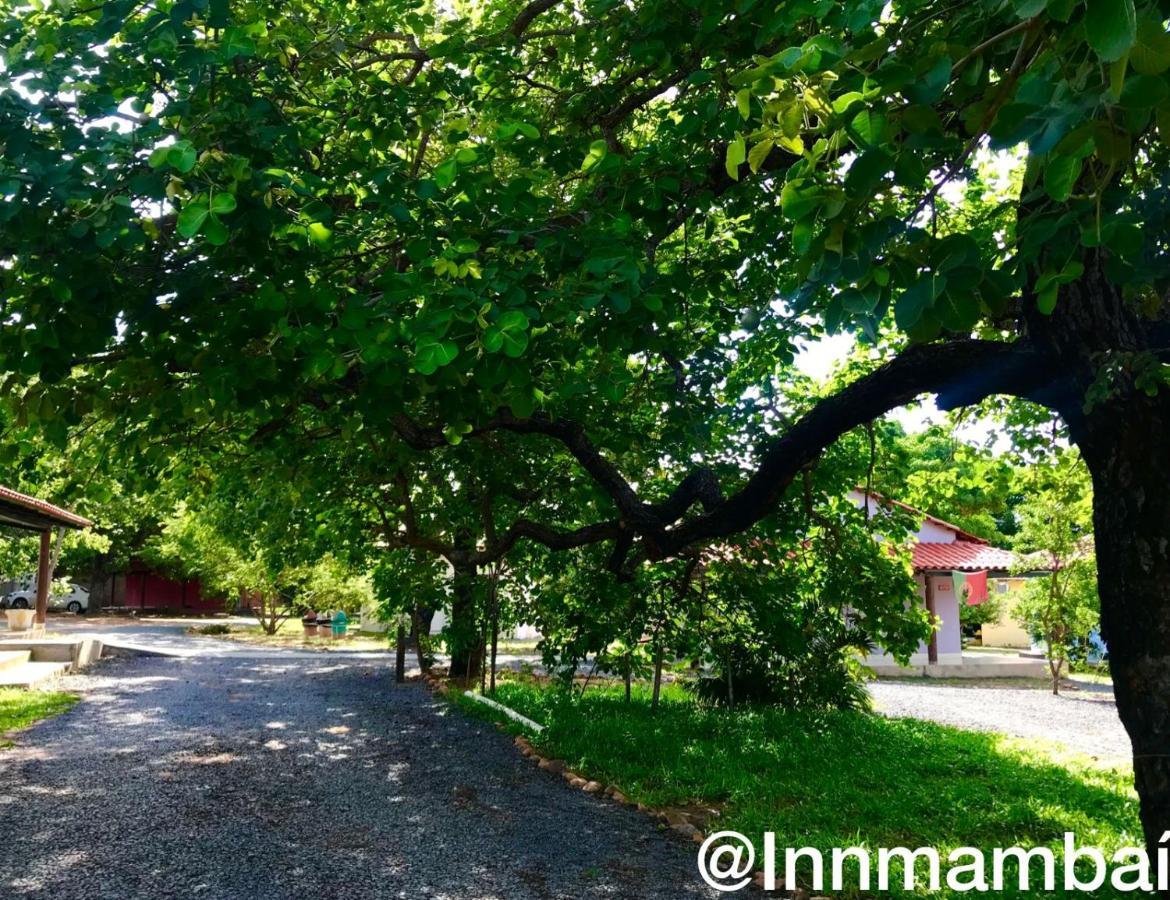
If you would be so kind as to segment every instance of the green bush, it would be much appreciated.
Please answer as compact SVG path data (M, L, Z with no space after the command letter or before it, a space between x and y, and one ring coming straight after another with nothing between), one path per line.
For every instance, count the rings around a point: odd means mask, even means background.
M964 634L973 635L977 629L986 624L999 622L1004 614L1005 606L1002 595L991 594L984 602L973 605L963 602L959 606L960 624Z
M722 667L717 674L688 683L696 696L705 702L718 705L753 704L777 705L786 709L811 711L837 709L868 710L872 704L864 683L864 670L849 649L814 648L794 659L762 658L756 654L731 652L728 657L731 663Z
M232 630L227 624L219 623L213 623L196 627L194 630L196 634L207 635L221 635L230 634Z

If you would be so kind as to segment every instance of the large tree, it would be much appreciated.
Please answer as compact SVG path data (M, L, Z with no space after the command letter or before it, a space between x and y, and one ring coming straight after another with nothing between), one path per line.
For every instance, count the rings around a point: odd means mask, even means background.
M609 508L559 543L613 542L612 568L670 558L749 528L770 513L799 474L841 435L927 392L950 408L1006 393L1058 411L1092 472L1103 628L1111 650L1119 710L1133 741L1143 820L1151 842L1170 826L1170 500L1162 486L1170 431L1167 373L1165 147L1158 125L1170 122L1168 3L1127 0L988 0L956 5L935 0L757 3L573 0L440 4L390 0L360 4L112 0L97 4L10 5L0 29L6 52L0 92L0 273L4 390L21 412L57 430L94 410L150 425L130 433L146 458L170 452L158 436L195 441L241 410L262 438L326 409L344 440L372 433L416 453L505 432L561 446ZM803 336L851 329L872 345L872 371L814 404L773 404L774 378ZM766 426L736 435L719 413L749 396L768 412ZM523 535L540 541L552 533L522 524ZM1004 185L987 176L995 166L1011 172Z

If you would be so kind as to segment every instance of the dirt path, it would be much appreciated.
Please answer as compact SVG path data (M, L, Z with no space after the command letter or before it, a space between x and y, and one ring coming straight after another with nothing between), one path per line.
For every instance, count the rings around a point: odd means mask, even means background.
M877 710L886 715L927 719L958 727L1057 742L1072 750L1098 758L1104 762L1126 764L1132 760L1130 741L1119 719L1111 688L1084 684L1055 697L1045 685L1021 687L998 684L993 680L938 684L926 679L891 679L871 683L870 688Z
M705 896L695 869L695 845L656 832L646 816L568 788L562 779L539 770L518 755L507 736L462 716L416 685L394 686L385 667L358 659L267 658L126 659L104 662L90 675L72 679L85 698L74 711L25 731L12 750L0 752L0 816L9 850L0 855L0 896L38 898L248 898L431 898L523 900L527 898L680 898Z

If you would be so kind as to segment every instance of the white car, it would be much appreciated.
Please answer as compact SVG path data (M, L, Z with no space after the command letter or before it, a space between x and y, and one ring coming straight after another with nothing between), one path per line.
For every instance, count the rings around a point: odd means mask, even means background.
M50 593L48 600L49 609L63 609L71 613L78 614L87 610L89 602L89 590L70 582L68 592L61 594ZM34 608L36 603L36 584L23 587L6 595L0 605L14 609L27 609Z

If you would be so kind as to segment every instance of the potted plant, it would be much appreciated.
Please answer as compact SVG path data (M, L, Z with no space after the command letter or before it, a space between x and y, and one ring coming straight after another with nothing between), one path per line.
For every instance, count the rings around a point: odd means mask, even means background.
M20 632L32 630L36 613L35 609L9 609L5 611L8 625L9 632Z

